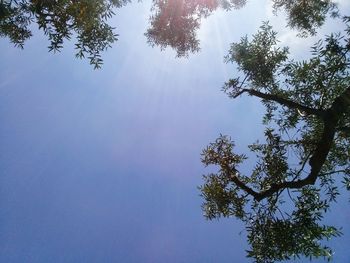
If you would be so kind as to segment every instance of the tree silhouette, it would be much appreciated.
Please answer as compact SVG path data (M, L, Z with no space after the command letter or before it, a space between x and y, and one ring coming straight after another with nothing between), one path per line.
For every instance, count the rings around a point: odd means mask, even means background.
M241 42L232 44L226 60L237 64L242 76L229 80L224 87L224 91L232 98L249 95L260 99L267 109L262 121L266 127L264 132L265 142L256 142L249 146L250 151L256 156L256 164L248 174L240 170L239 166L248 157L234 152L234 142L227 136L221 136L204 150L202 161L205 165L216 165L219 172L210 174L204 177L205 183L200 187L204 200L203 209L208 219L223 217L236 217L245 223L249 243L251 247L247 254L257 262L273 262L301 256L330 258L332 254L331 249L322 244L322 240L340 235L340 231L335 227L322 224L322 217L339 195L340 175L345 186L350 191L350 55L350 17L345 17L346 28L345 35L333 34L318 42L312 48L312 56L308 61L298 62L288 59L288 48L277 47L276 34L268 23L264 23L259 32L250 40L246 37L242 38Z

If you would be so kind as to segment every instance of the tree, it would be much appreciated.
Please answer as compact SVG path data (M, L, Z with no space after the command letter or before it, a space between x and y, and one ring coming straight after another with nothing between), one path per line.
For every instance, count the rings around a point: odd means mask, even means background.
M232 99L247 95L259 98L267 109L263 118L265 142L256 142L249 146L250 151L256 156L256 164L250 173L246 174L238 168L248 156L234 152L234 142L227 136L221 136L203 151L202 158L204 165L214 165L218 167L218 171L203 177L205 181L200 188L204 200L203 209L208 219L223 217L236 217L245 223L250 250L246 254L257 262L273 262L301 256L331 258L332 250L322 242L341 234L338 228L322 224L323 216L340 193L339 187L343 185L350 191L350 17L343 17L346 24L345 35L333 34L318 42L312 48L312 57L306 61L298 62L288 59L288 48L279 48L276 34L268 23L264 23L251 41L246 36L238 43L233 43L225 60L236 63L243 76L228 80L223 89Z
M99 68L102 63L101 55L100 53L110 47L117 39L117 35L113 31L114 29L106 21L114 15L113 7L121 7L130 0L98 0L94 1L88 0L80 0L76 1L70 0L34 0L30 1L24 0L0 0L0 36L9 38L14 45L23 48L24 42L32 36L31 24L35 22L44 32L48 37L50 43L49 48L50 51L59 51L63 46L64 39L69 40L72 36L76 35L77 42L75 45L77 51L76 56L80 58L87 56L91 63L95 68Z

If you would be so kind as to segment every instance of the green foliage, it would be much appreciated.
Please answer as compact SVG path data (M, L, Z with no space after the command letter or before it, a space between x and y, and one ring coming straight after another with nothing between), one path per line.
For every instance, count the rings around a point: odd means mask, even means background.
M12 1L7 2L1 1L0 4L0 36L2 37L6 36L10 38L11 42L15 44L15 46L23 47L25 41L32 36L31 32L28 28L28 26L32 21L31 15L29 13L29 9L27 5L23 2L16 2L12 3Z
M246 0L233 0L229 1L223 0L187 0L183 1L177 0L154 0L152 10L153 8L154 14L150 18L151 25L145 34L149 43L153 46L157 45L163 49L169 46L176 50L178 57L186 56L190 53L199 51L199 42L196 31L199 30L201 18L207 17L215 10L220 7L229 10L232 8L241 8L246 2Z
M240 69L247 77L247 81L249 81L256 87L262 87L273 86L275 81L274 78L274 73L281 63L287 59L288 49L276 47L277 42L276 35L277 33L273 31L271 26L267 22L262 25L261 29L254 37L253 41L249 43L247 36L243 38L240 43L232 43L229 53L225 58L226 62L235 61Z
M23 47L25 41L32 36L31 25L34 21L47 36L50 43L49 48L50 51L60 51L63 46L64 40L69 40L72 36L76 36L76 57L81 58L87 56L91 63L95 68L99 68L102 63L101 55L100 53L110 47L117 39L117 35L113 32L113 28L107 23L108 19L112 17L114 7L120 7L129 1L127 0L98 0L94 1L88 0L80 0L76 1L68 0L58 0L54 1L42 0L35 0L31 1L21 0L11 1L1 0L0 5L0 36L9 38L12 43L16 46Z
M339 230L332 226L319 225L319 222L322 218L322 213L326 211L329 205L320 199L319 190L311 187L305 187L299 193L299 195L295 201L295 205L296 209L286 218L277 218L269 214L275 212L270 210L259 210L247 225L249 243L251 244L252 249L247 251L248 257L252 257L258 262L271 262L285 260L302 255L310 258L315 257L321 257L330 258L332 254L332 250L326 246L320 244L321 239L328 239L334 236L340 236Z
M108 19L114 15L114 10L121 7L131 0L4 0L0 0L0 36L9 38L14 45L23 48L25 41L32 36L31 24L36 23L39 27L48 37L50 51L58 51L62 49L64 41L76 37L76 57L80 58L87 57L95 68L99 68L102 64L101 53L112 45L117 39L114 29L108 23ZM239 9L246 5L247 0L153 0L152 14L150 18L150 26L145 34L150 46L158 46L162 49L169 47L173 48L179 57L199 51L200 45L197 34L201 21L219 8L226 10ZM316 33L316 28L322 25L328 15L337 16L337 8L333 1L327 0L308 1L300 0L272 0L275 13L283 9L287 14L288 25L299 30L303 36ZM267 68L266 74L272 73L270 67L262 61L261 65ZM264 50L258 46L250 48L262 54ZM266 43L265 49L271 43ZM284 55L282 50L280 56Z
M294 28L300 31L302 36L313 35L316 33L316 29L323 24L328 13L333 17L339 16L336 4L329 0L317 0L307 1L301 0L297 1L293 0L275 0L273 4L276 13L279 9L283 9L286 11L288 18L288 25L292 28Z
M318 42L312 48L311 59L300 62L288 60L288 49L279 47L276 34L268 24L264 23L259 32L249 41L247 37L232 45L226 60L237 64L242 76L230 80L224 85L224 90L231 98L236 98L246 93L261 99L266 108L264 119L266 142L257 142L249 146L250 151L256 156L256 164L251 170L250 174L246 174L239 169L246 157L234 152L234 143L228 136L221 136L201 153L203 165L216 165L219 171L204 177L204 183L200 188L204 199L203 210L208 219L223 217L236 217L245 223L250 250L246 254L257 262L274 262L302 256L331 258L332 251L323 241L342 234L336 227L322 224L323 216L340 193L340 180L336 178L342 175L345 188L350 190L350 77L349 73L350 59L350 18L345 16L344 21L347 25L345 35L333 34Z
M151 25L145 35L152 46L158 45L163 49L169 46L176 50L178 56L186 56L190 53L199 51L199 41L197 37L197 30L199 29L201 20L207 17L213 12L219 8L229 11L233 9L239 9L246 5L247 0L154 0L152 9L153 13L149 20ZM315 34L317 28L323 24L328 14L333 17L338 16L336 4L332 1L328 0L317 0L313 1L297 0L272 0L274 12L276 13L281 10L286 11L288 25L292 28L299 29L301 37Z

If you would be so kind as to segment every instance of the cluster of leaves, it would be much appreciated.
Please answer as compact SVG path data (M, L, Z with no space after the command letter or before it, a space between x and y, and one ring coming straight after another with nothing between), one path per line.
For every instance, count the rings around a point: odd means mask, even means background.
M153 46L157 45L163 49L169 46L176 50L178 57L187 56L189 52L193 53L199 51L199 42L196 31L200 28L200 19L209 15L220 6L228 10L232 8L238 8L243 6L246 2L246 0L194 0L154 0L152 10L153 8L154 14L150 18L150 27L145 34L149 43Z
M263 206L255 204L257 207L256 212L247 223L248 239L252 249L248 251L248 256L255 258L256 262L271 262L289 259L293 256L303 255L309 257L321 257L330 258L332 255L332 251L328 246L321 245L321 241L341 234L338 229L333 226L320 225L322 214L327 210L329 205L326 200L321 200L319 190L314 187L305 187L299 191L297 196L294 201L295 209L290 215L286 216L280 215L280 217L276 216L276 212L279 213L277 206L274 207L267 204ZM276 202L276 199L268 201Z
M276 37L277 33L273 31L271 26L266 21L261 27L261 31L257 34L253 36L253 41L249 42L247 36L243 37L240 43L232 43L229 53L225 58L226 62L236 61L238 67L247 77L246 81L252 82L253 85L257 87L275 87L274 81L275 83L274 75L278 67L287 59L288 53L288 48L283 48L277 47L277 41ZM237 85L233 85L233 81L239 83L239 79L230 80L231 85L226 86L230 88L230 96L234 97L238 87Z
M76 35L77 43L75 44L77 52L76 56L80 58L87 56L91 63L95 68L99 68L102 64L101 53L111 46L117 39L117 35L113 31L114 29L106 22L114 15L113 8L122 6L128 2L128 0L99 0L95 1L87 0L80 0L76 1L70 0L34 0L30 1L24 0L0 0L0 36L4 37L8 37L15 46L23 47L25 41L32 36L32 32L30 26L35 21L41 30L47 35L50 42L49 51L59 51L63 47L63 43L65 39L69 40L73 35Z
M316 28L320 27L325 21L325 19L328 13L333 17L338 17L339 15L336 4L330 0L320 0L306 1L284 0L275 0L273 4L274 11L276 12L281 9L285 10L287 14L288 25L292 28L297 29L300 33L301 36L314 35L316 34Z
M266 108L264 119L266 141L262 143L257 142L249 146L250 151L256 156L256 165L247 176L238 168L247 157L234 153L234 143L228 136L221 136L204 150L202 161L205 165L216 165L219 171L204 177L205 182L200 188L204 199L203 210L208 219L223 217L236 217L245 223L250 247L248 256L254 258L256 262L273 262L301 256L331 258L332 250L322 241L341 234L336 227L322 224L322 218L339 194L340 181L335 175L343 175L344 186L349 190L350 166L350 48L350 17L344 17L347 27L344 35L332 34L312 47L312 56L308 61L298 62L288 59L288 49L279 47L276 34L268 24L264 23L259 32L249 41L246 36L239 42L232 45L226 60L237 64L243 76L227 81L223 90L232 98L247 94L261 99Z
M148 41L151 45L155 45L159 46L163 49L169 46L176 50L178 56L187 56L190 52L195 52L199 50L199 41L197 37L197 31L200 26L200 21L208 16L214 11L219 8L226 10L238 9L246 5L247 0L154 0L153 9L154 14L150 18L151 25L146 34ZM283 9L287 14L288 25L292 28L299 29L302 36L312 35L316 33L316 28L323 24L328 14L334 17L338 15L337 6L333 1L327 0L317 0L313 1L297 0L272 0L275 13Z

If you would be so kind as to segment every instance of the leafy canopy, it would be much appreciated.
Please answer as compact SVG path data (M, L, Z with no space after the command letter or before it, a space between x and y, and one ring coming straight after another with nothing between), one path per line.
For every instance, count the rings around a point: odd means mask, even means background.
M110 47L117 39L117 35L113 31L114 29L106 21L114 15L113 8L122 6L130 0L97 0L93 1L89 0L34 0L30 1L22 0L0 0L0 36L9 38L14 45L23 48L24 42L32 36L31 23L35 22L44 32L47 36L50 42L49 51L59 51L63 46L64 39L69 40L72 36L76 35L76 56L80 58L87 56L91 63L95 68L99 68L102 63L101 55L100 53Z
M76 55L79 59L87 56L94 68L99 68L102 63L101 53L111 46L117 39L118 35L114 32L114 28L109 25L108 21L115 13L115 9L126 5L131 0L23 0L0 0L0 36L9 38L14 45L23 48L25 41L32 36L31 24L35 22L48 37L50 51L60 51L64 41L76 37ZM246 4L248 0L153 0L152 13L150 17L150 26L145 34L150 45L158 46L162 49L169 47L173 48L180 57L199 51L200 45L197 34L202 19L207 17L219 8L226 10L239 9ZM275 13L282 10L287 13L288 25L301 31L301 35L315 34L316 28L323 24L327 15L337 16L337 6L330 0L315 0L311 1L299 0L272 0Z
M340 177L346 189L350 191L350 78L349 74L350 58L350 18L345 16L346 30L344 35L333 34L318 42L312 48L312 55L310 60L299 62L288 59L288 49L279 47L276 34L268 23L264 23L251 41L246 36L238 43L233 43L225 60L237 63L242 76L229 80L224 87L224 91L233 99L245 94L261 99L266 108L266 112L263 118L265 142L258 141L249 146L249 150L256 156L256 164L249 173L243 172L240 166L247 157L234 151L234 142L227 136L221 136L203 151L202 158L204 165L214 165L218 167L218 172L204 176L204 183L200 188L204 199L203 210L208 219L223 217L236 217L245 223L250 250L246 253L257 262L273 262L301 256L331 258L333 251L322 242L342 233L335 227L322 224L322 218L339 194Z

